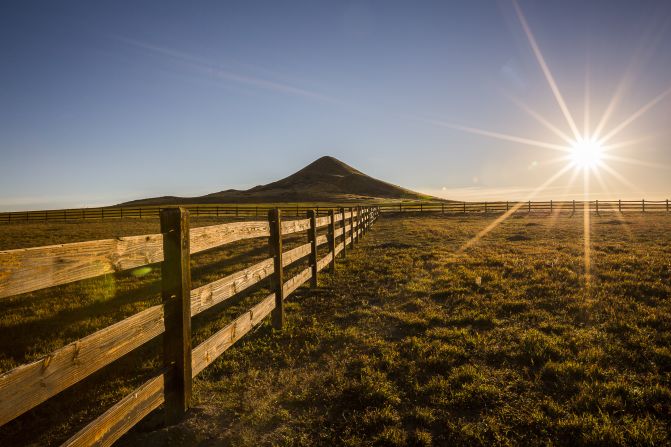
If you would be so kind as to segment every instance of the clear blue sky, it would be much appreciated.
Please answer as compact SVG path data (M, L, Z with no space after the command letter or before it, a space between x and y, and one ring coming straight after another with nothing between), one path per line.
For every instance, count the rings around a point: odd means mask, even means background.
M332 155L371 175L407 187L455 199L521 198L561 169L565 163L547 163L561 152L459 130L463 126L567 145L512 100L511 96L540 114L566 134L571 131L539 65L512 1L383 1L302 2L210 1L176 2L4 1L0 8L0 209L32 209L109 204L156 195L196 195L232 188L246 188L283 177L322 155ZM595 126L625 75L618 101L605 128L612 128L671 86L671 1L524 1L518 3L574 119L583 129L586 86L590 94L590 126ZM611 142L638 141L612 151L619 156L644 161L635 165L613 160L607 164L621 174L622 180L601 169L605 187L592 180L592 197L665 198L671 194L671 95L666 96L615 136ZM581 193L582 181L567 190L570 176L566 174L538 196L549 198Z

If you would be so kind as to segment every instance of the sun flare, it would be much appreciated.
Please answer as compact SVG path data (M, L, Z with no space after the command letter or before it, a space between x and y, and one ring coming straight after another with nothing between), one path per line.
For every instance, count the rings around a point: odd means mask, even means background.
M603 148L597 140L591 139L580 139L572 144L570 151L570 159L573 165L579 168L585 169L589 169L597 167L602 164L603 156Z
M584 104L583 129L579 129L524 15L516 0L512 0L518 18L529 44L560 110L565 118L568 131L559 124L553 123L516 97L504 92L507 97L563 142L533 139L522 136L432 119L420 119L431 124L528 146L559 151L562 155L543 162L547 164L560 163L564 165L553 175L542 184L530 192L463 245L457 252L463 252L478 242L495 228L521 209L528 203L566 174L572 171L567 183L564 195L566 199L568 190L579 176L583 177L582 200L572 200L573 211L577 202L582 209L583 219L584 265L584 283L587 290L590 286L591 276L591 253L590 214L592 210L590 203L595 200L598 215L598 201L593 197L592 180L594 178L606 193L612 194L604 178L607 174L633 190L637 187L611 165L611 161L650 167L659 167L659 165L613 153L615 149L638 143L644 138L636 138L632 140L611 142L618 134L666 98L671 96L671 87L667 88L626 118L609 129L607 124L620 100L627 76L623 78L596 126L590 126L591 119L589 85L589 76L586 76Z

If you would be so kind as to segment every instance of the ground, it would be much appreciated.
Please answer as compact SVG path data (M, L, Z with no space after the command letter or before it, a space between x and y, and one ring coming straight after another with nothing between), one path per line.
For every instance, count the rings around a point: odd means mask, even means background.
M611 215L592 216L591 281L586 287L581 217L520 216L510 219L461 254L458 250L489 223L494 217L383 216L355 249L339 262L335 275L322 274L318 290L302 289L288 300L286 329L276 333L267 322L243 339L200 375L195 383L195 405L183 423L170 428L160 427L160 414L151 415L119 443L123 445L259 445L666 445L671 431L671 216L627 215L623 220ZM258 295L252 295L211 317L219 328ZM29 438L38 443L62 440L57 427L54 434ZM109 405L116 395L109 390L95 395ZM23 418L23 425L45 420L46 409L40 415ZM213 329L204 324L195 336L199 340ZM59 425L62 431L78 424L69 419ZM21 360L19 353L4 359L5 365ZM16 441L20 431L17 427L4 438ZM81 410L79 418L91 417Z

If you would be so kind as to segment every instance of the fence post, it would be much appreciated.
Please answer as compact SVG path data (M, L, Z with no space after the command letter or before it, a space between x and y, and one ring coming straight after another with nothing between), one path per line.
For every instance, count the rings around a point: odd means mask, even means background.
M596 213L598 216L599 212L599 203L598 199L595 200Z
M355 219L356 227L356 231L354 235L355 236L354 240L358 245L359 241L359 237L360 221L360 206L356 206L355 208L356 212L356 221Z
M353 208L351 207L349 208L350 214L350 233L351 247L353 250L354 246L354 233L355 229L354 224L354 215Z
M312 277L311 276L310 288L317 288L317 277L318 273L317 262L317 238L316 215L315 210L307 210L307 217L310 221L310 226L308 232L308 240L311 245L311 251L309 257L309 263L311 267Z
M358 206L357 215L357 243L359 243L362 235L363 219L363 208L362 206Z
M370 222L370 207L366 207L365 214L365 218L364 233L365 235L368 231L369 226Z
M331 274L335 272L335 246L336 248L335 239L335 214L332 208L328 213L330 221L328 229L327 238L328 240L329 250L332 254L331 261L329 266Z
M346 250L347 244L346 229L345 210L344 206L340 208L341 218L341 225L343 233L343 258L346 259Z
M161 277L162 299L164 306L164 315L165 333L163 339L163 365L169 370L165 389L165 416L167 425L173 425L179 421L190 406L192 391L191 334L191 321L190 298L191 284L190 263L189 212L182 207L164 209L160 215L160 222L163 239L164 260L161 265Z
M466 203L464 200L463 205L463 214L466 214Z
M645 199L642 199L642 212L645 212Z
M622 211L621 204L621 199L619 199L618 202L618 210L621 214Z
M669 210L669 199L666 199L666 211L668 214Z
M281 221L281 210L277 208L269 210L268 215L270 230L269 246L270 250L270 254L273 258L274 271L271 280L272 286L275 296L275 307L272 312L272 323L274 328L278 330L282 329L284 322L284 311L283 306L284 300L283 281L282 248Z
M365 207L362 206L361 209L361 228L360 237L364 237L363 236L365 232L366 216L366 214Z
M487 205L487 201L485 201L484 204L484 213L487 214L488 210Z
M366 231L367 223L367 208L365 207L363 208L362 209L362 236L365 235Z
M553 200L550 200L550 212L552 215L553 211Z
M445 212L444 202L443 204L442 202L441 207L441 213L444 214Z

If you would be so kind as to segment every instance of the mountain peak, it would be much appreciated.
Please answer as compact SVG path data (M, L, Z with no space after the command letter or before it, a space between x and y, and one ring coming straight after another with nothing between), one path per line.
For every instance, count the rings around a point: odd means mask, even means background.
M336 175L343 176L341 175L361 174L361 172L332 156L323 156L308 165L304 168L297 172L306 174L315 173L323 175Z
M129 202L123 205L155 205L185 203L270 203L293 202L348 202L385 199L408 199L419 200L433 198L371 177L332 156L322 156L293 174L277 181L242 191L236 190L226 190L200 197L184 198L179 197L146 199Z

